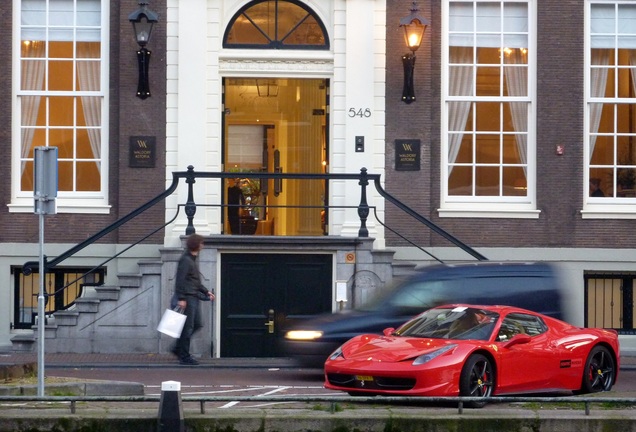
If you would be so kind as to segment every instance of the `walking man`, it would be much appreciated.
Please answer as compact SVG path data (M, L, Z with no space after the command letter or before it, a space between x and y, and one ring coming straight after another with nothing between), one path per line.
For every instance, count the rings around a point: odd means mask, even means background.
M200 363L190 354L190 342L193 334L202 327L201 313L199 303L201 299L209 298L211 302L216 297L202 283L197 259L199 254L203 247L204 239L201 235L193 234L186 239L186 249L182 255L177 267L175 291L178 299L178 306L185 311L186 319L181 335L177 342L173 352L178 356L180 364L187 365L196 365Z

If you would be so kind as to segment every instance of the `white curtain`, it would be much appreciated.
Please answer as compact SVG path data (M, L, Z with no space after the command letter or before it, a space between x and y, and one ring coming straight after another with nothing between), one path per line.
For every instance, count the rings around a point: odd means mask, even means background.
M527 142L528 120L528 104L524 102L510 102L512 120L514 129L517 133L515 135L517 147L521 163L524 164L523 169L527 180ZM514 66L505 66L504 72L507 91L509 96L528 97L528 71L527 67L523 66L518 67ZM527 65L527 53L519 49L513 49L507 56L508 64L514 64Z
M97 164L98 171L101 172L101 127L101 98L96 96L82 96L82 103L84 115L88 129L88 135L92 152ZM100 80L101 62L98 60L81 60L77 62L78 81L80 91L100 91ZM99 59L100 53L100 48L99 44L83 43L77 44L78 57L81 59Z
M451 66L449 76L449 94L452 96L473 96L473 69L472 65L473 51L473 47L452 47L450 50L450 64L464 64L467 66ZM448 114L449 122L449 131L454 133L449 134L448 167L449 176L454 166L452 165L455 161L459 152L471 107L471 101L454 101L449 103L449 110Z
M590 77L590 96L594 98L600 98L604 97L606 88L609 68L605 67L592 67ZM589 130L590 134L589 157L590 163L593 156L596 140L601 118L603 107L603 103L591 103L589 106ZM591 56L591 64L598 66L605 66L609 65L610 53L608 49L593 49Z
M26 58L38 58L43 60L32 60L22 61L21 66L21 88L27 90L42 90L43 88L45 73L45 62L43 59L45 51L45 43L41 41L33 41L23 45L23 56ZM22 134L21 139L21 157L24 159L28 158L31 149L41 98L41 96L23 96L20 101L21 103L21 130ZM27 162L23 161L21 165L21 172L23 173Z

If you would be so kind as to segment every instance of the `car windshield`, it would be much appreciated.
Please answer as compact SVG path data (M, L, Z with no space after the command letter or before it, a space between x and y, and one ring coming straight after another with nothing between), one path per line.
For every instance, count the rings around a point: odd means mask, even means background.
M489 340L498 318L499 314L486 310L461 306L450 308L437 308L431 309L404 324L394 334L400 336L468 340L466 339Z

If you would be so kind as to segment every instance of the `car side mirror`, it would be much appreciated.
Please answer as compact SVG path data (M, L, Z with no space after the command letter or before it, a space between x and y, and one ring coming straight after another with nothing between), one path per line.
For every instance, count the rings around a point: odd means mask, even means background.
M531 341L531 337L526 334L517 334L504 345L504 348L511 348L511 347L516 345L529 343Z
M384 337L385 336L390 336L395 330L396 329L391 327L383 330Z

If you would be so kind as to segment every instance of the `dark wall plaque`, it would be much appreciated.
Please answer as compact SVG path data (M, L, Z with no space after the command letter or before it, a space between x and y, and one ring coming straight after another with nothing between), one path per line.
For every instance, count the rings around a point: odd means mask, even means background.
M420 170L420 139L397 139L395 142L395 171L415 171Z
M131 136L129 144L130 151L129 154L129 166L135 168L151 168L155 167L156 149L156 137L152 136Z

